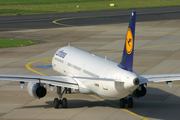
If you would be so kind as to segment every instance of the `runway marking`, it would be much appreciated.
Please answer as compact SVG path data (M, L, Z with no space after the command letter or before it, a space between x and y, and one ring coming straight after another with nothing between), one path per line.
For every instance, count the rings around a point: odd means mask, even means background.
M49 63L52 63L52 57L48 59L41 62Z
M77 26L65 24L59 23L56 22L59 21L63 20L72 19L83 18L85 17L73 17L71 18L64 18L58 19L53 21L54 24L65 26L72 27L77 27Z
M70 19L85 18L101 17L108 17L117 16L122 15L120 16L128 15L130 14L117 14L115 15L107 15L93 16L82 17L78 17L64 18L60 18L63 20ZM34 21L40 21L53 20L53 18L48 18L50 19L45 18L47 19L35 19L29 20L31 19L27 20L20 20L14 21L16 20L12 21L6 21L0 22L1 23L15 23L19 22ZM165 13L179 12L179 10L175 11L169 11L155 12L140 13L138 13L138 15L149 14ZM55 19L54 21L56 21ZM68 24L67 26L69 26ZM56 25L56 22L55 23Z
M42 61L48 59L52 58L50 57L46 57L48 58L45 58L33 61L26 64L25 67L29 70L38 74L42 75L43 76L48 76L44 74L35 70L31 68L31 64L35 63L36 62Z
M143 120L150 120L144 117L134 113L126 109L120 109L122 110L129 113L142 119Z
M106 17L118 16L121 15L119 16L128 15L130 14L121 14L123 15L119 14L117 15L106 15L102 16L104 15L100 16L93 16L81 17L77 17L65 18L61 18L53 21L53 23L58 25L70 27L78 27L80 26L71 25L60 23L57 21L69 20L73 19L86 18L91 18ZM160 32L146 31L138 30L140 31L136 30L136 32L152 33L169 34L176 35L180 35L180 34L176 33L171 33L173 32L169 33L171 32ZM163 12L157 12L143 13L138 13L141 14L147 14L160 13L175 12L180 12L178 11L167 11ZM146 30L153 30L151 29L143 29ZM91 28L89 27L84 27L87 28ZM96 29L100 29L102 28L98 28ZM166 30L168 30L167 28Z
M143 120L148 120L148 119L135 113L130 111L126 109L121 108L117 105L103 99L102 99L99 97L92 94L90 96L94 97L95 98L105 102L111 105L112 106L117 107L115 108L119 108L124 111L133 115L142 119Z
M114 15L107 15L93 16L80 17L76 17L64 18L57 19L52 22L55 24L64 26L73 27L80 27L78 26L71 25L59 23L56 21L68 20L73 19L86 18L93 18L104 17L108 17L119 16L130 15L128 14L118 14ZM170 11L156 12L142 13L138 13L137 15L151 14L165 13L178 12L179 12L179 10L177 11Z

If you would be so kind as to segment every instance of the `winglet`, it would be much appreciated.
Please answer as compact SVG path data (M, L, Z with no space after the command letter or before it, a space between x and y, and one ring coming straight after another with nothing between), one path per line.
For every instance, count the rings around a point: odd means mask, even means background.
M136 11L132 11L132 12L128 28L125 42L123 54L121 63L117 65L121 68L132 72L133 66L133 61L134 47L134 43L135 29L136 15Z

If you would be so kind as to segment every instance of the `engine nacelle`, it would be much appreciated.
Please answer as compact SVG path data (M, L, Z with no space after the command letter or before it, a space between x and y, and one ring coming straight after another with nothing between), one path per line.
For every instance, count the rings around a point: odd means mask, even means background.
M39 83L35 83L29 82L27 86L27 90L30 95L35 98L41 98L45 96L47 92L46 88L44 86L40 86L40 84Z
M139 98L145 96L147 91L145 87L143 86L145 85L141 85L134 91L133 92L131 95L132 97L136 97Z

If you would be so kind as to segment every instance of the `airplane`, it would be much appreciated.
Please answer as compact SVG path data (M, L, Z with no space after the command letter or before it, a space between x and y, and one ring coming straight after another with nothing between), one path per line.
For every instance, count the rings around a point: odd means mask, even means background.
M63 48L58 49L54 56L52 60L52 66L54 71L65 76L40 76L20 75L16 75L0 74L0 80L19 81L21 88L24 88L26 82L28 82L27 86L27 90L30 95L35 98L44 98L47 92L46 84L49 84L50 90L54 91L55 87L57 88L57 93L59 98L54 98L54 108L58 108L62 105L62 108L67 108L68 102L66 98L63 98L63 93L67 92L71 93L71 89L77 90L81 93L86 94L94 94L104 99L111 100L119 100L119 108L125 108L126 103L129 108L133 108L133 98L140 98L146 95L146 89L147 83L152 82L166 82L172 88L172 81L180 80L180 74L167 74L145 75L137 75L133 70L133 59L134 53L135 33L136 13L137 12L133 10L131 14L128 28L121 62L117 63L113 61L107 59L71 46L61 47Z

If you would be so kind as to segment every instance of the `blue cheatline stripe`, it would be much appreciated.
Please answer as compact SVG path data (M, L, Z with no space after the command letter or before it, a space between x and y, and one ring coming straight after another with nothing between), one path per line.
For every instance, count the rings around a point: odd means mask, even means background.
M37 65L37 67L52 67L52 65Z
M131 16L128 28L126 37L125 42L123 53L122 59L120 64L118 64L118 68L119 67L121 68L132 72L133 68L133 59L134 49L134 45L135 37L134 39L135 34L135 30L136 16L136 11L133 10Z

